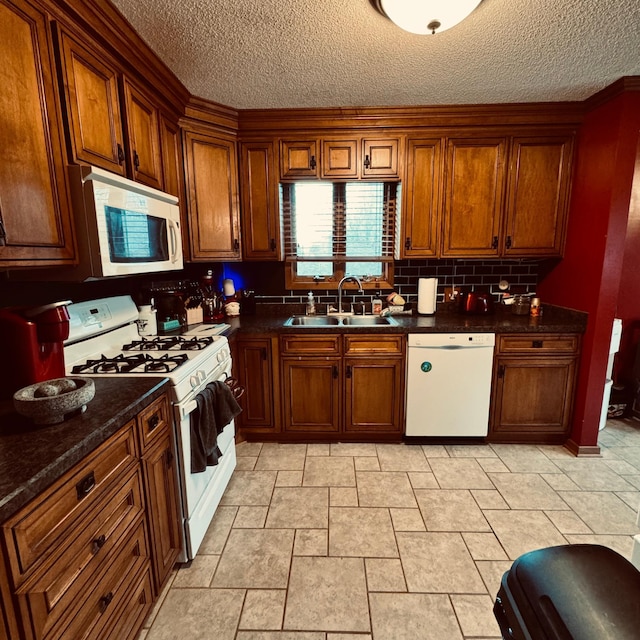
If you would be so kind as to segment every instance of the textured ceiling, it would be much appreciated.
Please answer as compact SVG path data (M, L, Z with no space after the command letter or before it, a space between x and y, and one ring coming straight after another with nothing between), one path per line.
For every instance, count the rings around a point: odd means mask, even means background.
M640 0L484 0L468 19L450 30L434 36L419 36L402 31L374 9L368 0L155 0L111 0L143 38L194 95L239 109L312 107L387 106L582 100L624 75L640 75Z

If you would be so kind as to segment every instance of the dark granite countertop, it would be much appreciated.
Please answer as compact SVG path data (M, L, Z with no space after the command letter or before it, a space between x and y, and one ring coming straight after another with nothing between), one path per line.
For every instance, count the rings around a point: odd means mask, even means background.
M446 305L439 305L437 311L433 316L405 315L395 315L396 325L345 327L303 327L297 326L283 327L285 320L292 315L303 315L294 305L289 308L283 304L279 309L271 309L271 313L259 313L254 316L243 316L225 320L232 326L228 333L249 333L253 334L285 332L290 333L332 333L341 332L376 333L446 333L469 332L518 333L584 333L587 325L587 313L552 305L545 305L542 316L534 317L513 314L508 306L498 305L494 313L487 315L464 315L452 310Z
M3 522L59 478L112 435L147 405L164 392L168 381L164 378L114 378L94 377L96 391L94 399L88 404L85 412L56 425L36 427L27 419L16 413L11 400L0 401L0 522Z

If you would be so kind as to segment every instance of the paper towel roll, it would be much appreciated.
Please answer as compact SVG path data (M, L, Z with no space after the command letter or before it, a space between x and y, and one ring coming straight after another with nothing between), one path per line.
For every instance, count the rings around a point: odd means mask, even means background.
M438 278L420 278L418 282L418 313L424 315L431 315L435 313L436 307L437 286L438 282Z

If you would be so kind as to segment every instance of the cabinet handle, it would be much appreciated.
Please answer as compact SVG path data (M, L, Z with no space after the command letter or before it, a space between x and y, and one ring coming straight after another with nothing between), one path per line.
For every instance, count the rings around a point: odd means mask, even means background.
M352 369L351 365L347 365L346 368L346 378L351 379L352 375Z
M100 536L92 541L92 551L91 549L92 555L93 555L97 554L99 550L103 547L106 542L106 538L105 535L100 535Z
M337 365L333 365L332 372L334 380L335 378L336 380L339 376L339 373Z
M158 414L154 414L148 419L147 423L149 432L153 431L160 423L160 417Z
M261 359L264 361L268 360L267 359L267 351L266 347L263 347L260 349L261 353Z
M170 469L172 465L174 459L174 455L170 449L168 449L166 453L166 465L167 469Z
M134 150L134 166L137 172L137 169L138 171L140 164L140 160L136 150Z
M121 144L119 142L117 145L117 157L119 165L123 165L125 160L125 155Z
M233 250L236 252L238 252L240 247L239 242L240 241L236 238L233 242Z
M405 241L405 249L407 249L407 250L411 248L411 241L410 237L407 237Z
M505 372L505 365L499 365L498 370L498 378L504 378Z
M507 249L510 249L512 245L512 239L510 235L506 237L506 245L505 245Z
M275 239L272 238L270 241L270 247L271 251L275 251L277 246L276 243Z
M315 169L316 167L316 161L315 156L312 155L310 161L310 167L311 169Z
M543 348L543 341L541 340L533 340L532 343L532 348Z
M493 238L491 246L492 249L497 249L498 247L498 238L497 236L493 236Z
M7 236L5 227L3 222L0 218L0 246L6 244L6 238Z
M104 596L100 598L99 603L99 607L100 613L104 613L113 599L113 594L114 593L110 592Z
M364 167L367 169L371 167L370 155L365 155L364 163Z
M92 470L86 477L79 481L76 485L77 499L80 500L87 496L96 485L94 473Z

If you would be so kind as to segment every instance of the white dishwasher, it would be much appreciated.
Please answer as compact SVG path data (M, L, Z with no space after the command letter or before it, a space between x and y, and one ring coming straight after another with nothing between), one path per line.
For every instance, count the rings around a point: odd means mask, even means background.
M406 436L478 437L487 435L488 427L495 335L490 333L458 333L446 334L408 334L406 393Z

